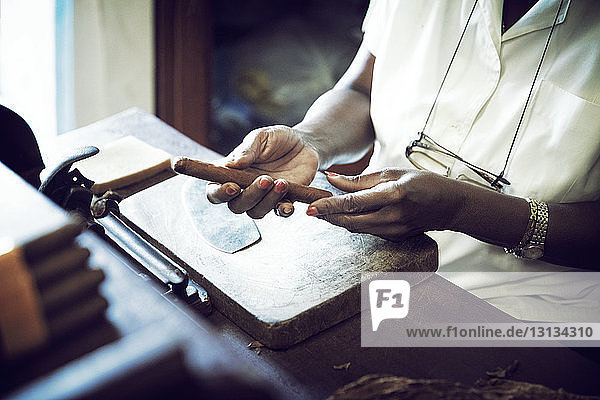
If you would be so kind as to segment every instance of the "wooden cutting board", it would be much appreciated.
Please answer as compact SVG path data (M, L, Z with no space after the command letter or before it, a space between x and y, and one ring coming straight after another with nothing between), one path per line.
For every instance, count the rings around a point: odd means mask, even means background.
M360 312L359 286L362 272L397 271L435 271L437 267L437 247L435 242L423 234L400 243L392 243L370 235L352 233L323 221L305 215L307 205L295 204L296 212L289 218L276 217L273 213L256 222L262 237L258 243L233 254L224 253L208 245L196 230L183 204L182 189L186 180L195 178L176 176L129 197L121 202L120 208L125 220L146 234L153 244L169 253L190 273L191 277L208 291L214 306L257 340L271 348L286 348ZM320 173L313 185L334 191ZM205 221L208 225L217 221Z

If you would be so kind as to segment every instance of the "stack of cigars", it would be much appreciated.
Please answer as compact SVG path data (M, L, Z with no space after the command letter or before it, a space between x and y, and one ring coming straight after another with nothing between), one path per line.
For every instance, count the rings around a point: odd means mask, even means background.
M108 304L99 292L99 287L104 278L104 274L101 270L89 268L90 251L78 245L75 239L82 231L84 225L76 221L64 226L57 230L32 240L20 246L0 251L0 363L5 364L34 353L100 320L104 321L104 317Z

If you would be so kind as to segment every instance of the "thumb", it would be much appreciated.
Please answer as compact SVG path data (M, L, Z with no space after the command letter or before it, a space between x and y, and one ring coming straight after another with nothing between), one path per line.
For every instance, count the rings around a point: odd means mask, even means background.
M381 182L381 174L378 172L368 174L353 176L346 176L326 171L327 180L335 187L345 192L354 192L372 188Z
M226 158L225 166L238 169L243 169L247 168L252 165L255 161L257 156L257 152L256 150L258 146L255 139L250 144L243 142L230 153Z

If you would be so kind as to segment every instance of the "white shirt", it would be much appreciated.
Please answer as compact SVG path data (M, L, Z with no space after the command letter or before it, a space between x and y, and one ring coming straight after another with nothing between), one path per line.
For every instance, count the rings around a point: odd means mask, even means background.
M549 202L574 202L600 199L600 5L595 0L565 0L509 162L505 176L511 183L502 192ZM540 0L523 18L501 35L502 0L479 0L425 132L435 140L470 162L497 174L502 170L560 0ZM405 149L422 128L475 0L372 0L363 26L365 44L376 58L372 83L371 114L376 133L376 151L368 170L386 167L414 168L405 156ZM516 259L498 248L454 232L430 232L440 248L440 273L447 271L550 271L564 269L542 262ZM453 281L476 294L481 287L487 286L485 298L517 317L529 319L551 320L557 317L535 313L539 293L529 292L523 284L520 303L496 299L489 291L490 281L499 278L482 276L479 282L466 275L452 277ZM457 163L450 166L450 177L473 176L471 171ZM557 282L557 296L567 299L571 295ZM564 312L572 316L572 309Z

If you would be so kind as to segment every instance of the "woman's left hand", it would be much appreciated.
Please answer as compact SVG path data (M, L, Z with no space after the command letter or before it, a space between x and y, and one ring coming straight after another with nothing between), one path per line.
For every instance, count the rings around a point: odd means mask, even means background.
M334 186L348 193L318 200L312 203L307 210L307 214L319 218L357 233L369 233L395 242L430 230L452 229L459 215L467 194L464 185L454 180L426 171L395 169L391 168L373 173L350 177L329 173L326 178Z

